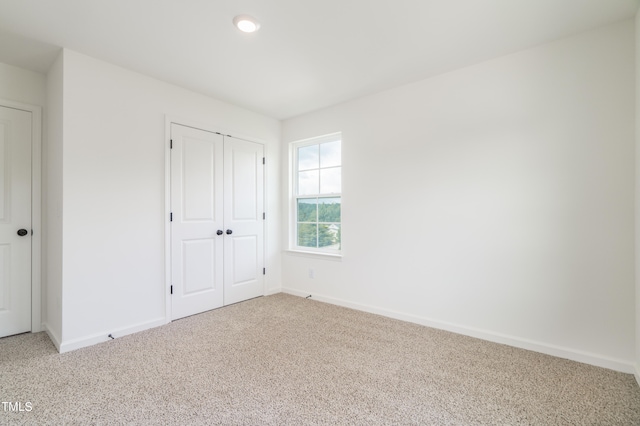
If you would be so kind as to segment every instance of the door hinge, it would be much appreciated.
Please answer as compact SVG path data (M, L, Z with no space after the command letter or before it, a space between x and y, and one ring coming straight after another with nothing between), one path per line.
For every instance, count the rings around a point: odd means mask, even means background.
M173 141L174 140L170 139L170 149L174 148L173 147Z
M170 288L170 294L173 294L173 285L171 285Z
M263 275L266 275L266 268L263 268Z
M173 214L171 211L170 216L170 222L174 221L173 220Z
M266 162L265 156L264 158L263 156L263 160L262 164L264 165Z
M266 214L267 213L263 212L263 220L267 219L266 218Z

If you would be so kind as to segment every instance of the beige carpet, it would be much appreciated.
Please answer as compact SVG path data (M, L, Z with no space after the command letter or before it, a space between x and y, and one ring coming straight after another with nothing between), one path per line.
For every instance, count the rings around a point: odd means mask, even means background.
M365 313L281 294L260 298L174 322L168 325L61 355L57 353L45 333L29 334L0 339L0 402L30 402L31 411L13 412L0 408L0 425L29 424L70 425L74 424L245 425L640 425L640 390L633 376Z

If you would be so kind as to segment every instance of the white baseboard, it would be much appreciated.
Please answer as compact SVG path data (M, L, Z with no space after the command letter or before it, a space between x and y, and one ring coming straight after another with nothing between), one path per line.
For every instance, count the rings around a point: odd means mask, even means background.
M61 345L60 342L60 338L54 333L48 325L47 323L42 323L44 330L58 351L59 353Z
M75 339L68 341L64 341L57 346L60 353L63 353L104 342L111 340L109 336L110 333L114 338L119 338L131 334L157 327L166 324L166 319L163 317L158 319L142 323L132 326L124 327L117 329L108 330L89 336Z
M634 375L639 386L640 386L640 364L636 364L635 367Z
M311 299L388 317L456 333L489 341L571 360L630 374L635 374L640 384L640 373L635 365L629 362L583 351L553 345L494 332L455 324L371 306L317 294L312 294ZM281 292L306 298L310 293L284 287Z

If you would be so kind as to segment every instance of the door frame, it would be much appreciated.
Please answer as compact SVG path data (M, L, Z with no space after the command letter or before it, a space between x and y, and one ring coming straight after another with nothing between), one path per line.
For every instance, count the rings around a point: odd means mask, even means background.
M165 323L169 323L172 321L171 312L172 305L170 295L171 279L171 225L170 221L171 205L171 150L170 146L171 136L171 125L175 124L198 129L205 131L222 134L224 136L234 137L262 145L265 158L268 156L268 144L264 141L248 135L220 127L214 124L205 123L181 117L165 115L165 136L164 140L165 150L165 207L163 213L163 220L165 224L164 240L165 258L165 285L164 289L165 309ZM265 212L268 204L267 195L267 171L268 162L263 169L263 200ZM263 253L265 265L267 257L267 226L269 215L267 214L264 221L263 236ZM263 295L266 295L266 280L263 280Z
M31 333L42 331L42 286L41 277L42 241L42 183L41 179L42 173L42 107L8 100L0 98L0 106L25 111L31 113L31 142L32 146L31 163L32 174L31 179L31 225L33 232L31 239Z

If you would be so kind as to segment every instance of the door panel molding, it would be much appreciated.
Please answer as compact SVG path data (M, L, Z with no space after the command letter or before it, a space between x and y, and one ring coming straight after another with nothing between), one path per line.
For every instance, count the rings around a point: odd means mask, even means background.
M25 111L31 113L31 226L33 233L31 237L31 332L39 332L43 330L42 319L42 274L41 270L42 258L42 179L42 108L39 106L12 101L0 98L0 106Z

